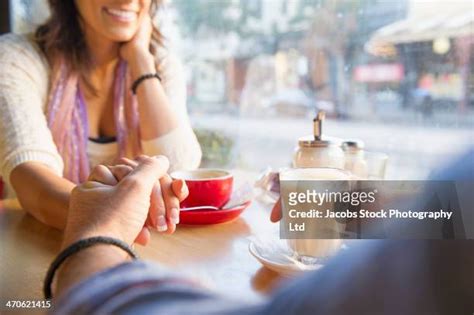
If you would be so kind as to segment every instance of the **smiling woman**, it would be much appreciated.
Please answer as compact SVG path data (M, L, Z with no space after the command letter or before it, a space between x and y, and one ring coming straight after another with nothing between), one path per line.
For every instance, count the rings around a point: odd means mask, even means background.
M168 156L171 169L196 168L200 162L201 150L190 125L186 109L186 92L182 66L175 56L164 48L160 31L152 24L152 18L160 3L152 0L49 0L51 15L47 22L39 27L34 35L22 35L8 34L0 37L0 159L0 174L16 193L22 206L38 219L49 225L63 229L65 222L70 193L76 184L87 180L92 167L98 164L114 165L121 157L134 158L140 154ZM159 210L150 221L160 231L174 231L179 216L172 201L160 195ZM156 190L165 196L171 189L171 180L168 176ZM135 81L137 86L134 94L130 88Z

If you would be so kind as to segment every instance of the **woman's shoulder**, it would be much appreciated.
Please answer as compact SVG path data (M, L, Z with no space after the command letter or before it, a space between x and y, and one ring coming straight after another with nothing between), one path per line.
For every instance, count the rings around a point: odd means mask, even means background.
M32 63L36 63L42 66L47 66L47 61L44 55L35 41L32 34L20 34L8 33L0 36L0 55L2 61L7 62L15 61L15 63L24 63L28 64Z
M18 92L13 93L28 93L31 91L39 92L43 101L46 100L49 81L50 68L46 58L36 43L31 35L22 35L9 33L5 35L0 36L0 84L8 84L8 82L15 82L15 85L9 84L10 87L15 86ZM1 90L0 93L7 93L12 90ZM30 87L35 87L34 91Z
M8 33L0 36L0 52L5 53L16 52L27 52L31 51L35 52L36 50L34 46L34 42L31 35L24 34Z

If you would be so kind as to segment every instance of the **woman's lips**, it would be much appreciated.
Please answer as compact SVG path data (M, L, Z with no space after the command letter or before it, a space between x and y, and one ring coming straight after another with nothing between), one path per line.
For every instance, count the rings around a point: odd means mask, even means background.
M134 11L128 10L109 8L104 8L104 10L108 15L117 20L123 22L131 22L135 20L136 20L138 14Z

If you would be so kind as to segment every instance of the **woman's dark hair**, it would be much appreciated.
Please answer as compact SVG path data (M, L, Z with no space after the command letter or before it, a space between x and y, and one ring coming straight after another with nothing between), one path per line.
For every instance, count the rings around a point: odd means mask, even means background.
M84 78L87 71L91 68L92 62L86 43L79 19L79 14L74 0L49 0L49 5L51 13L50 18L42 25L38 27L35 34L35 38L41 49L45 54L51 63L56 57L62 56L71 70L76 71ZM154 27L152 38L156 44L162 44L162 36L158 29ZM160 0L152 0L150 11L151 16L154 16L157 11Z

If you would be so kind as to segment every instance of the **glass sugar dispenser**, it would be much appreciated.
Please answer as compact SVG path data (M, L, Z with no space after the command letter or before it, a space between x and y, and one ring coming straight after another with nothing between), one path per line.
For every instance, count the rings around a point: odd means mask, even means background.
M323 128L325 117L325 111L319 111L317 115L313 120L313 135L304 136L299 139L298 144L293 157L293 167L298 168L308 168L323 167L344 169L345 163L345 154L341 146L342 140L334 137L330 137L323 135Z

